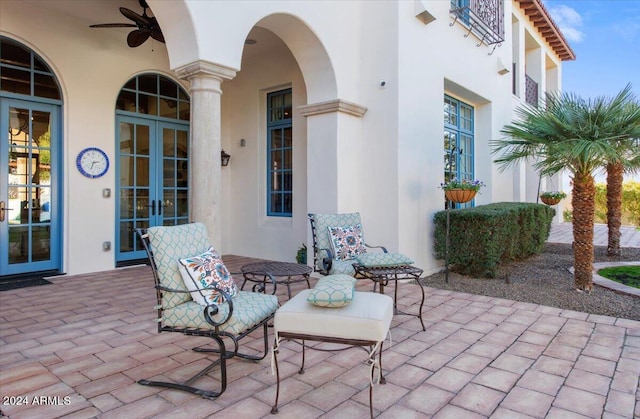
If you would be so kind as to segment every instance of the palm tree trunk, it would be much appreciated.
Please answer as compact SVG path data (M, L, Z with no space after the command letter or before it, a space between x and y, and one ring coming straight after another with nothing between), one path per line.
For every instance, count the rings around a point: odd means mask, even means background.
M594 245L593 244L594 227L595 193L595 183L592 174L575 174L573 181L572 202L573 211L574 261L574 279L575 285L578 290L591 291L593 280Z
M623 172L623 167L622 163L609 163L607 166L607 213L608 235L608 243L607 254L613 256L621 256L620 241L621 232L620 232L622 212L622 194Z

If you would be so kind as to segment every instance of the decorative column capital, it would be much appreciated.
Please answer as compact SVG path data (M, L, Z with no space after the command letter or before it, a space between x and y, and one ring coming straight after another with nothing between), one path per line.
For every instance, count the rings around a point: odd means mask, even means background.
M234 78L237 72L235 69L203 60L199 60L177 68L174 70L178 77L182 79L190 80L195 77L202 76L215 78L221 81Z
M361 117L367 112L367 108L361 105L341 99L335 99L328 101L321 102L300 106L298 108L299 112L306 117L320 114L338 112L342 112L357 117Z

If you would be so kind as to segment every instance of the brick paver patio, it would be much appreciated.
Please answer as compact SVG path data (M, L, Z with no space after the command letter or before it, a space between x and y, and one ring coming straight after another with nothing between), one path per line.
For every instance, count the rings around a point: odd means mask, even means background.
M153 282L149 267L142 266L87 275L57 278L49 285L0 292L0 389L3 414L13 418L145 418L149 417L184 418L359 418L368 416L368 367L363 363L367 354L357 349L334 353L307 351L306 374L296 374L300 361L299 347L292 343L284 343L279 358L283 377L278 416L270 415L276 389L269 358L257 363L232 359L228 365L229 387L215 402L177 391L140 386L135 380L170 372L182 365L196 364L202 356L189 351L207 340L170 333L156 334ZM481 296L426 288L424 319L427 330L423 332L416 317L395 315L383 360L387 384L375 386L374 412L381 418L631 418L640 416L640 322ZM409 313L417 308L419 294L412 283L399 285L399 305ZM226 257L233 271L246 259ZM215 371L202 380L215 385L217 375ZM371 290L371 284L360 280L359 290ZM283 302L287 295L284 287L277 292Z

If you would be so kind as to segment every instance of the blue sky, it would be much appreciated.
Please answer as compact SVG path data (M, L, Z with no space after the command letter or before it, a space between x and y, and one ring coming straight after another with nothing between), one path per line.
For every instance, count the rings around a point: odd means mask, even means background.
M594 98L598 96L613 96L625 87L627 83L631 83L636 97L640 97L640 0L542 0L545 6L569 43L576 55L576 61L563 61L562 91L575 93L585 98Z
M594 98L600 96L612 97L625 87L627 83L631 83L636 98L640 98L640 0L542 0L545 6L560 29L576 55L576 60L563 62L562 91L579 94L582 98ZM625 179L640 181L640 174L625 175ZM562 184L565 191L571 190L566 175ZM596 176L596 182L605 182L606 178L599 172Z

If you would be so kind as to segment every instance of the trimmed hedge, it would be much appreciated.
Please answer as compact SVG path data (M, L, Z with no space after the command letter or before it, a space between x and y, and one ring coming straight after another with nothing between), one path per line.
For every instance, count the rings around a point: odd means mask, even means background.
M541 252L548 237L555 210L549 206L533 203L518 203L504 202L463 209L454 209L450 211L450 232L449 263L455 271L467 275L479 277L495 277L500 263L504 261L518 260ZM443 210L434 214L435 230L434 246L437 258L445 260L446 222L447 211Z

